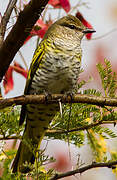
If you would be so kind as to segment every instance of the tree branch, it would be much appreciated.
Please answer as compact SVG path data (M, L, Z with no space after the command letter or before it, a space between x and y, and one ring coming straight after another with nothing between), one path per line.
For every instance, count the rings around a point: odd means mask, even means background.
M61 134L65 134L66 133L67 134L71 132L81 131L90 129L97 126L104 124L112 124L116 123L116 120L111 120L113 121L109 120L111 121L100 121L95 123L87 124L89 125L84 125L80 127L75 128L67 130L58 130L48 129L46 133L46 135L51 134L57 134L55 133L59 134L57 133Z
M1 81L14 57L17 52L23 44L26 38L31 30L33 26L36 22L40 16L44 8L48 2L48 0L31 0L27 6L25 6L24 10L20 12L19 16L17 20L17 21L8 35L6 39L3 43L0 49L0 81Z
M6 29L6 27L12 12L15 5L17 1L18 0L9 0L9 2L6 10L3 17L2 17L0 29L0 48L3 42Z
M113 121L100 121L96 123L93 123L79 127L67 130L58 130L48 129L46 132L46 134L47 136L51 134L57 134L55 133L59 134L57 133L61 134L65 134L66 133L67 134L71 132L81 131L90 129L99 125L106 124L112 124L116 123L116 119L115 121L111 120ZM1 134L0 139L1 140L7 140L16 139L20 139L23 137L21 136L16 136L18 135L10 136L2 136Z
M52 178L51 179L51 180L55 180L70 176L74 175L78 173L80 173L80 174L90 169L100 167L115 168L115 165L117 165L117 161L114 161L110 162L110 161L106 163L93 163L89 165L83 167L75 170L66 172L66 173L57 174Z
M0 137L0 141L5 140L10 140L17 139L21 139L23 137L21 136L13 135L15 136L9 136L5 137L7 136L3 137Z
M61 94L53 94L50 99L48 99L47 103L46 100L45 95L25 95L17 97L11 98L1 99L0 102L0 109L14 105L18 105L31 104L38 104L51 103L49 104L58 103L59 101L59 100L63 103L83 103L95 105L103 107L106 106L111 106L116 107L117 105L117 98L101 97L85 95L86 94L77 94L72 97L72 100L70 96L66 96Z

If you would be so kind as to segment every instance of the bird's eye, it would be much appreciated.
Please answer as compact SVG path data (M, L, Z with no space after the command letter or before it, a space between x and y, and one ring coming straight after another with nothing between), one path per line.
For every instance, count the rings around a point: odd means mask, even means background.
M64 23L60 25L63 26L67 27L71 29L77 29L77 27L75 25L66 23Z
M75 29L77 28L73 25L69 25L69 28L71 29Z

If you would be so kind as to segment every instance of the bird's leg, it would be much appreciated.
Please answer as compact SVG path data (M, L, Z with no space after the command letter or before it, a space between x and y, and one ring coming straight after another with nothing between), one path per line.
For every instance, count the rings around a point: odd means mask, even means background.
M68 103L72 103L72 102L74 98L74 92L69 91L64 94L65 98Z
M52 94L49 92L44 90L45 100L46 103L48 103L48 101L52 100Z

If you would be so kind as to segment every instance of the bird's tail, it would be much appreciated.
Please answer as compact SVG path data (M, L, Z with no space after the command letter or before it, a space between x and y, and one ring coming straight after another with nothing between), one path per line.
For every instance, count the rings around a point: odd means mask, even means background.
M35 109L31 107L31 105L28 107L27 114L25 130L23 135L23 139L20 144L16 156L14 160L11 168L13 173L17 172L26 173L30 171L30 164L33 164L35 160L35 157L37 157L38 150L40 146L42 140L45 133L48 128L49 123L51 122L56 113L59 109L59 108L58 104L49 104L45 105L35 106Z
M25 139L22 140L20 144L16 155L14 160L13 161L12 166L11 164L11 169L13 173L19 172L23 173L27 173L31 170L30 165L33 164L34 164L35 160L35 155L36 155L32 149L35 149L33 148L38 146L39 149L39 147L43 137L43 134L38 141L39 142L35 143L34 147L32 142L32 145L29 140L29 143L27 143L24 141ZM24 134L23 138L25 136L25 132ZM37 152L37 151L38 150L34 151Z
M21 142L18 149L16 156L14 160L11 168L13 173L19 172L26 173L30 171L30 168L24 165L22 165L26 162L33 164L35 159L34 154L30 151L29 147L28 147L22 142Z

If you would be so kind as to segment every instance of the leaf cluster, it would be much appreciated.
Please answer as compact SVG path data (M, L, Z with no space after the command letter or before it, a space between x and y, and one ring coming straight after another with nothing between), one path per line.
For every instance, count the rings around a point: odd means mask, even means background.
M4 139L8 139L6 138L13 135L13 134L17 134L20 135L20 133L23 129L23 127L19 127L19 120L20 108L18 107L9 107L7 108L6 108L0 111L0 136L4 138Z
M56 118L55 118L50 127L52 129L61 130L60 133L59 132L54 134L52 133L47 135L51 138L62 139L60 140L68 141L74 144L79 147L87 143L87 141L92 150L96 161L102 161L104 160L108 150L107 145L107 141L106 139L116 138L117 136L117 135L112 129L107 126L109 125L102 125L105 124L112 124L115 126L117 118L117 113L116 108L112 107L111 108L106 106L104 107L100 107L95 105L85 104L77 103L79 104L71 104L63 105L63 111L62 118L60 114L57 114ZM116 83L117 79L116 73L112 71L111 62L106 59L104 60L105 64L98 64L97 67L101 80L103 89L104 91L101 92L94 89L88 89L83 91L83 94L99 96L103 96L103 92L104 92L105 97L116 97L117 81ZM83 80L79 85L80 88L87 83ZM89 125L93 125L91 127L91 129ZM99 125L94 125L97 123ZM61 132L65 132L66 133L61 133Z
M62 115L58 112L51 124L50 123L49 129L58 132L56 133L51 132L46 134L46 138L53 139L59 139L75 145L78 147L84 146L82 145L87 144L91 147L94 157L95 161L101 162L104 161L104 162L108 160L107 151L108 153L107 139L116 138L117 134L110 128L105 124L116 124L117 117L117 113L116 108L112 107L111 108L106 106L100 107L95 105L79 103L73 104L74 103L70 104L62 105ZM109 61L105 59L105 64L98 64L97 67L101 79L103 90L105 90L101 92L94 89L88 89L80 92L80 88L82 88L86 83L85 81L81 81L78 85L78 89L79 93L83 94L99 96L103 96L103 92L106 97L116 97L116 91L117 87L116 83L117 79L116 73L113 73L111 65ZM19 122L18 122L20 111L20 107L10 107L0 112L0 133L3 138L11 136L14 134L18 136L22 133L23 127L19 127ZM27 175L31 177L36 177L42 179L48 179L52 176L53 170L45 170L45 164L53 161L53 158L50 158L44 154L44 150L43 152L39 150L36 157L36 163L33 167L29 165L32 169L31 173ZM2 178L4 180L5 175L9 173L9 179L13 176L10 172L8 167L10 163L7 158L5 158L4 165L4 172ZM20 174L15 175L14 179L20 177L22 180L26 178L26 177ZM117 153L111 153L110 151L110 156L112 159L116 159ZM3 154L3 151L1 151L0 158Z

